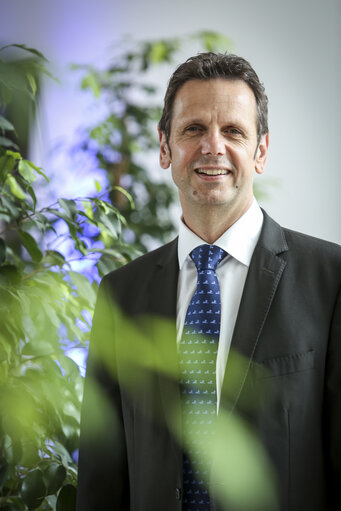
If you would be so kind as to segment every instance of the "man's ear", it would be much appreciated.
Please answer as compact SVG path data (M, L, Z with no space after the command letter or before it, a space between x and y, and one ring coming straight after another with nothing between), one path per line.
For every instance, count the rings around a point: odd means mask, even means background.
M255 165L255 169L258 174L262 174L264 172L266 163L269 145L269 133L266 133L268 134L262 136L258 145L257 151L256 152Z
M171 161L170 151L168 145L165 133L163 132L158 128L159 139L160 145L160 156L159 156L161 168L166 169L170 167Z

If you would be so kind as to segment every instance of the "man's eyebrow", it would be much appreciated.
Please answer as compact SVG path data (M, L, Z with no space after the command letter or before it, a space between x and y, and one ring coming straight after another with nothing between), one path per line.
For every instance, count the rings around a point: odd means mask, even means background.
M226 120L222 120L221 125L222 128L232 126L240 129L244 131L247 131L247 126L236 117L237 118L231 118ZM189 117L187 118L183 118L180 120L179 127L183 128L184 126L193 124L202 125L206 125L207 123L204 118L200 117L191 118Z
M204 122L203 118L199 117L201 118L196 117L196 118L187 117L189 118L183 118L181 121L182 124L200 124L204 123Z

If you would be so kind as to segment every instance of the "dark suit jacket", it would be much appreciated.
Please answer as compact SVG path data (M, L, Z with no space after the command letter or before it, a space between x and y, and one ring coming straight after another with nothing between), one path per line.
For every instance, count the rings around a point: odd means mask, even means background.
M231 418L238 416L259 439L272 463L276 499L242 506L232 502L224 504L215 501L214 509L239 510L321 511L340 508L341 453L341 250L339 246L282 228L264 213L263 229L251 261L235 327L223 385L220 409L227 412ZM177 438L182 425L179 418L180 400L175 368L177 363L175 324L178 265L176 240L105 276L101 285L94 321L83 404L79 472L78 511L119 510L150 511L181 511L182 451ZM245 473L245 489L249 492L249 464L246 458ZM219 484L229 484L228 472L220 474ZM236 463L235 453L227 451L224 456ZM164 324L144 316L168 319L170 323ZM109 295L114 298L119 308L104 300ZM331 505L333 497L338 498L336 507ZM96 382L95 390L90 383L90 379Z

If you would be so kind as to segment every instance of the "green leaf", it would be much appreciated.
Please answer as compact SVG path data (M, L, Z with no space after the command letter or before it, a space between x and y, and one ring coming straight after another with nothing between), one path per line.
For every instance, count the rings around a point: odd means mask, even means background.
M9 365L7 361L1 361L0 364L0 385L4 385L7 382L9 370Z
M56 329L60 327L61 323L60 319L56 313L55 308L45 301L41 304L46 314L46 322L48 322L52 324Z
M87 200L83 200L82 203L82 205L84 209L86 217L90 220L93 220L94 215L93 214L93 210L91 201ZM82 212L79 213L82 214Z
M49 343L40 341L31 340L31 341L24 345L23 349L22 350L22 355L29 357L42 357L52 355L55 351L54 347ZM59 320L59 324L60 326L60 322Z
M32 441L23 441L22 444L22 449L21 462L20 462L23 466L30 467L34 466L40 461L36 443Z
M42 502L46 494L46 487L44 483L42 471L39 469L35 469L30 472L23 478L20 491L22 499L27 506L31 510L38 508Z
M76 216L77 216L78 210L77 206L74 200L64 199L58 199L58 201L59 205L63 208L69 218L74 221Z
M18 145L16 144L11 140L6 137L0 136L0 146L9 147L14 147L15 149L19 149Z
M28 160L25 160L27 164L31 167L49 183L50 181L49 179L43 171L42 168L37 166L32 162Z
M9 156L12 156L14 159L19 160L22 158L21 154L19 152L15 152L10 150L6 150L6 153L5 154Z
M99 260L97 264L98 269L101 276L103 276L117 268L118 265L116 260L112 257L109 256L105 254Z
M102 225L111 236L115 239L116 239L120 236L121 232L121 225L116 215L112 214L112 213L107 214L100 212L99 219L99 220Z
M44 263L49 265L62 267L66 262L65 258L60 252L53 250L47 250L45 256L43 260Z
M12 219L10 215L7 213L1 212L0 210L0 220L1 220L6 223L10 223Z
M54 75L44 66L37 63L35 63L36 73L37 71L38 76L43 73L44 74L59 84L61 84L60 80Z
M0 182L4 182L7 175L7 174L13 170L15 163L15 159L11 156L6 154L6 155L0 157Z
M6 245L2 238L0 238L0 265L1 265L5 262L6 256Z
M70 271L69 274L74 284L76 285L79 295L86 298L91 302L95 302L96 294L91 284L87 278L83 275L80 273Z
M64 466L55 462L53 462L48 465L46 469L43 473L43 479L47 489L47 495L54 494L60 489L64 482L66 478L66 470Z
M79 425L80 419L80 411L78 406L77 406L69 400L64 403L64 413L75 420L78 425Z
M5 130L11 131L15 131L15 129L13 125L4 117L1 114L0 117L0 129Z
M58 359L65 372L66 376L71 376L74 378L79 375L79 368L77 364L70 358L63 354L59 355Z
M0 83L6 87L12 94L12 91L20 91L27 94L34 99L30 90L28 90L27 84L24 79L23 72L22 63L15 61L5 61L7 62L0 61Z
M60 211L50 208L49 211L51 213L57 217L63 219L66 223L69 229L70 235L74 240L77 236L77 231L78 227L76 223L67 215L64 212Z
M62 428L64 434L68 439L72 439L73 438L77 435L78 437L79 424L79 420L77 420L73 417L66 414L63 421Z
M42 53L37 50L36 49L27 47L25 44L9 44L11 45L7 45L0 48L0 52L8 48L15 47L19 48L23 50L33 54L43 60L47 62L48 62L46 58Z
M48 509L52 511L55 511L56 507L56 502L57 498L56 495L48 495L45 499L48 504L51 507L46 509Z
M20 441L16 441L7 434L5 434L3 439L3 443L5 456L9 464L12 465L18 464L21 460L22 459L23 451L22 445Z
M102 188L101 185L98 180L95 180L95 185L97 192L100 192Z
M35 210L37 201L35 193L33 187L29 186L27 189L27 191L31 197L33 202L33 210Z
M35 181L37 176L33 170L31 165L29 164L27 160L21 159L19 162L18 166L18 170L22 177L30 184Z
M75 244L76 249L79 250L82 255L87 255L88 251L87 246L83 240L78 237L80 236L73 236L73 240Z
M53 451L54 451L61 460L63 465L67 466L72 463L72 459L69 453L65 447L59 442L58 441L54 441Z
M33 237L28 233L24 231L19 229L19 236L22 243L34 262L40 262L42 258L42 253Z
M1 83L0 81L0 99L3 104L6 105L12 100L12 91L10 87L8 87L5 83Z
M112 189L120 191L129 201L132 210L136 209L135 208L135 205L132 197L130 193L125 190L125 189L120 186L116 185L118 186L114 186Z
M26 77L28 81L32 91L33 95L35 96L37 91L37 84L35 79L32 73L27 72L29 73L26 73Z
M225 51L233 47L233 43L231 39L221 34L211 31L202 31L194 34L194 38L199 38L204 45L206 50L215 52L220 51Z
M5 182L9 187L11 191L14 196L21 200L27 199L27 195L20 186L19 184L13 176L7 176L7 178Z
M88 89L90 89L93 93L95 97L95 98L99 98L101 90L101 85L99 81L97 76L92 72L91 72L86 76L84 77L81 83L81 87L83 90Z
M165 60L167 56L167 48L164 42L160 41L157 42L151 45L150 53L149 54L151 61L155 63L159 63Z
M20 216L20 212L15 202L16 201L15 197L11 197L9 198L3 195L1 198L2 205L14 219L18 218Z
M0 457L0 490L2 489L4 485L7 480L9 473L9 467L8 463L4 457Z
M21 279L21 274L19 270L16 266L7 264L0 267L0 286L6 287L10 286L14 286L18 285Z
M69 484L66 484L61 490L58 496L56 506L56 511L75 511L76 509L76 489L73 485Z
M38 228L41 232L45 233L48 229L50 229L55 232L56 232L54 228L44 214L37 212L36 211L33 217L31 217L31 221L37 229Z

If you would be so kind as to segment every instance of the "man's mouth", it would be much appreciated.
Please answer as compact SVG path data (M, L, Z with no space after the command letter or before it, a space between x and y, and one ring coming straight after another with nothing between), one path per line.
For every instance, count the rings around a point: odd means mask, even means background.
M196 173L211 176L223 175L227 175L231 173L231 171L227 169L212 169L198 168L194 170Z

